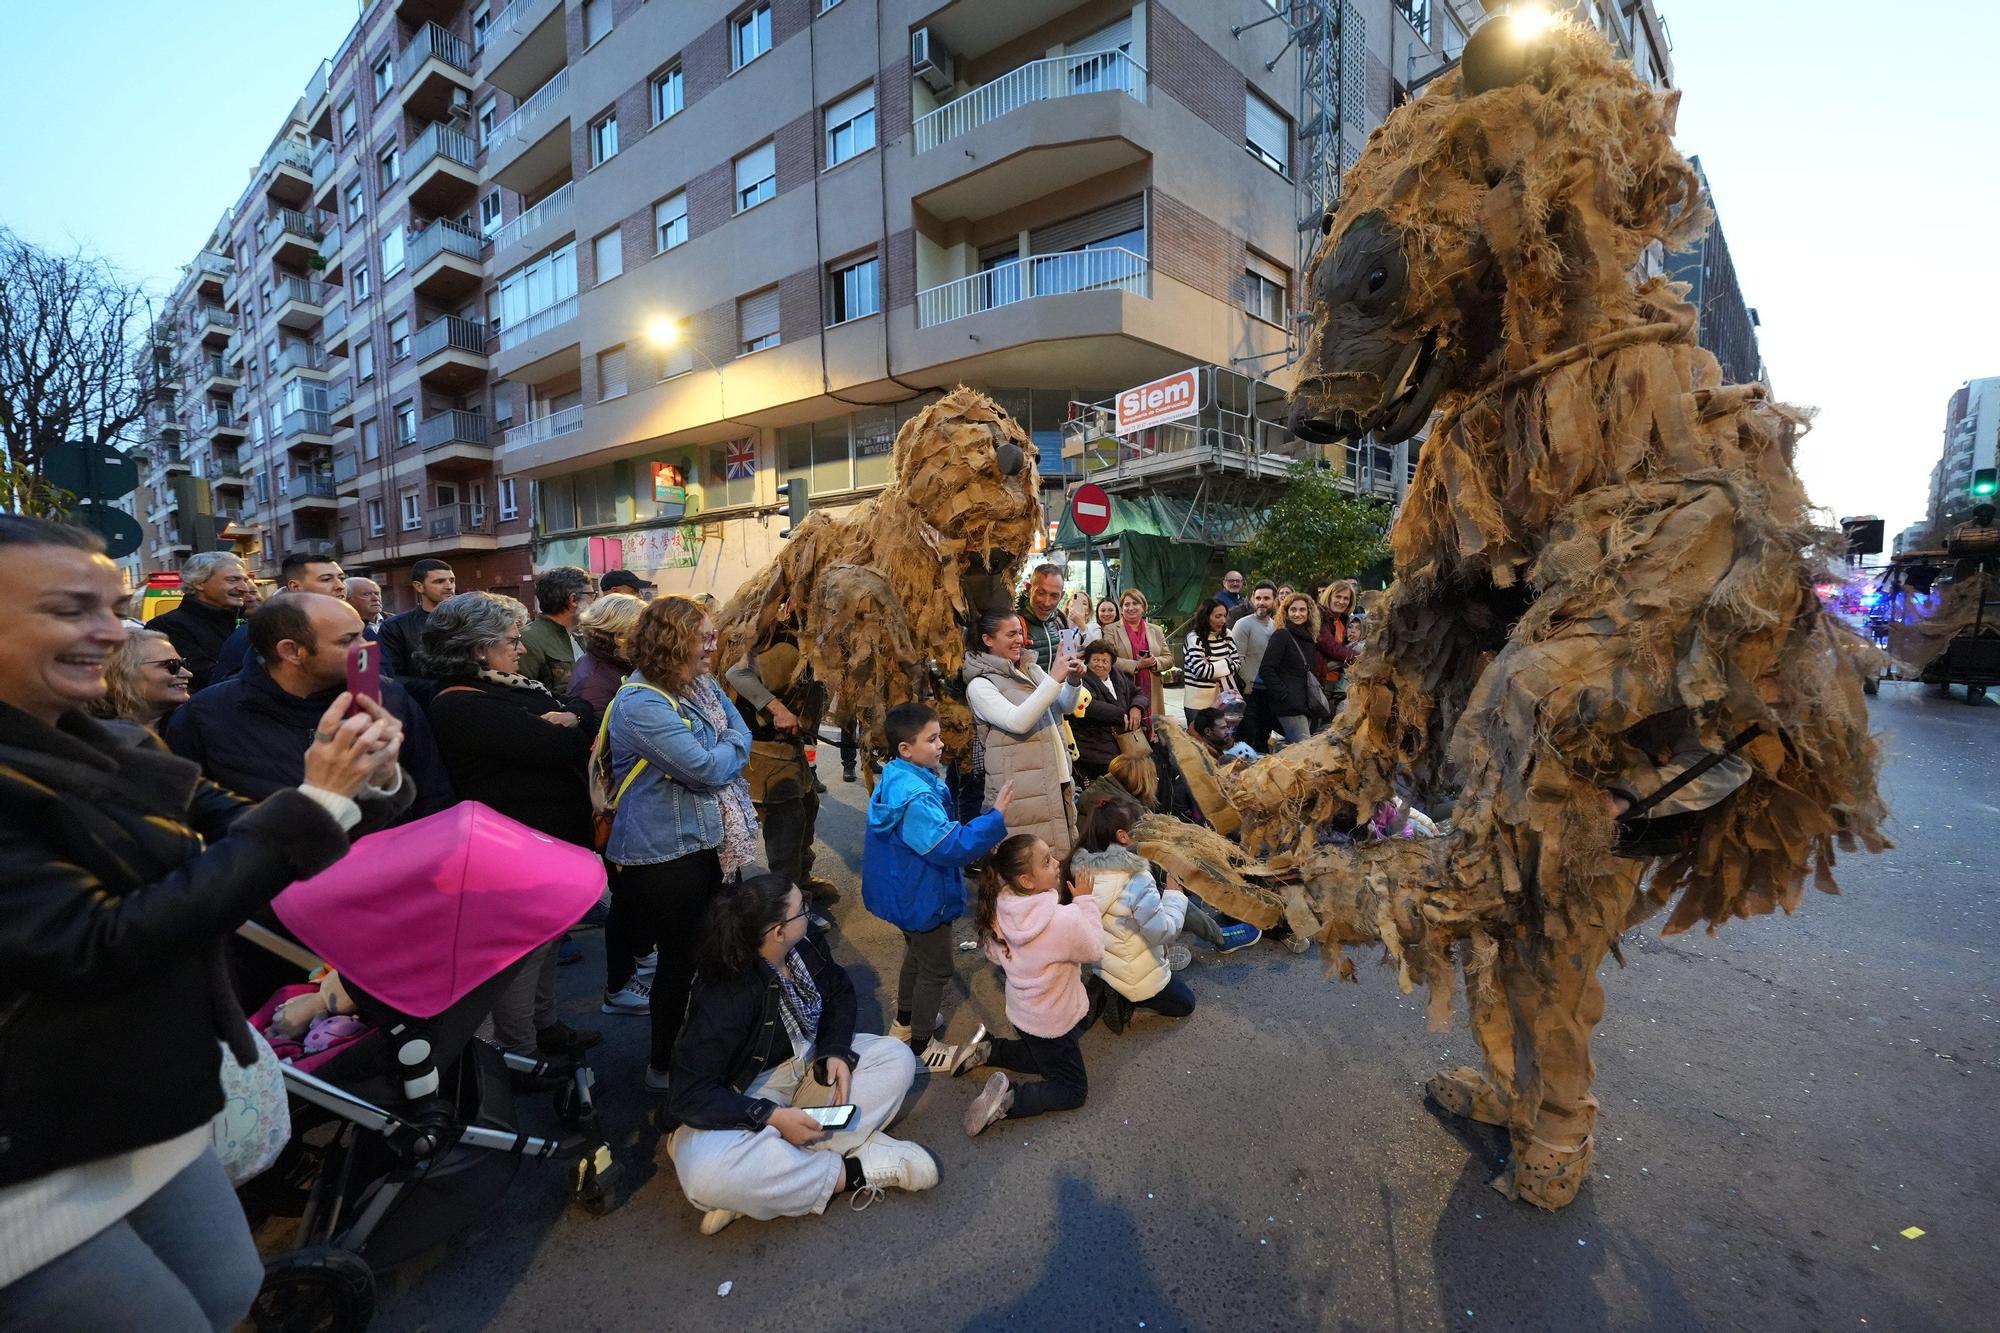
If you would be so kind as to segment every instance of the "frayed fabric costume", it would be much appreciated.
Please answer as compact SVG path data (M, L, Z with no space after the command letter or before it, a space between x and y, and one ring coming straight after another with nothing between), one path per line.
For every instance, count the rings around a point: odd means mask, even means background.
M1560 22L1531 41L1502 18L1480 29L1457 69L1374 131L1328 223L1307 284L1311 324L1291 420L1306 439L1406 439L1437 410L1408 498L1390 533L1396 576L1329 731L1248 768L1226 791L1242 845L1184 825L1141 824L1138 847L1215 905L1262 926L1284 916L1352 971L1331 946L1380 942L1399 965L1402 987L1430 986L1433 1020L1445 1022L1460 975L1487 1068L1436 1077L1430 1091L1444 1109L1508 1128L1514 1150L1496 1188L1547 1209L1567 1205L1591 1167L1595 1118L1589 1038L1604 1009L1597 969L1621 932L1670 904L1666 933L1799 906L1807 883L1833 893L1835 851L1887 847L1858 665L1865 646L1822 609L1813 591L1826 548L1792 464L1804 413L1770 401L1763 385L1725 385L1680 288L1634 271L1649 244L1684 245L1707 221L1695 174L1670 141L1678 93L1649 89L1594 31ZM1432 801L1455 795L1450 834L1431 839L1346 840L1384 800ZM1613 793L1644 809L1645 819L1616 817Z

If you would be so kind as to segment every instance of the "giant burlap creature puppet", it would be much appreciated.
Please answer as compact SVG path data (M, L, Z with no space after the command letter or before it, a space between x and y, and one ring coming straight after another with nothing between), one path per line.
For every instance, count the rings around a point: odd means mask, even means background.
M1591 30L1560 24L1532 39L1496 19L1472 39L1461 66L1373 132L1308 276L1311 329L1293 405L1293 428L1308 439L1406 439L1438 410L1392 539L1396 578L1328 732L1249 767L1228 789L1241 846L1185 825L1147 821L1140 845L1221 906L1261 925L1286 916L1351 977L1337 946L1381 942L1405 986L1429 985L1434 1022L1446 1021L1461 977L1485 1068L1438 1075L1428 1089L1444 1110L1507 1128L1513 1148L1496 1188L1547 1209L1567 1205L1591 1167L1595 1113L1589 1040L1604 1006L1597 970L1621 932L1671 902L1667 933L1798 906L1807 880L1832 893L1835 849L1885 847L1854 639L1814 598L1823 542L1792 464L1802 414L1770 401L1762 385L1724 385L1679 289L1634 271L1649 243L1685 244L1707 221L1694 172L1670 142L1677 94L1649 89ZM1455 801L1446 837L1345 841L1386 800Z
M855 728L871 755L880 749L885 712L896 704L923 699L939 710L950 752L962 753L970 737L970 717L955 684L964 659L966 627L982 608L1010 604L1016 573L1042 523L1034 445L1021 425L983 393L961 386L904 424L894 443L892 484L841 518L814 511L786 542L776 559L743 585L717 615L720 668L778 643L797 643L800 668L831 693L834 721Z

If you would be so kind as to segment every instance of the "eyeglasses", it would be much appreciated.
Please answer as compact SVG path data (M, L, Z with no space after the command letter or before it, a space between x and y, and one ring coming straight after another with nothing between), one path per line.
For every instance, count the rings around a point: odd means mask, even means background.
M522 636L516 635L501 640L501 646L513 648L525 648L525 641Z
M147 665L162 668L169 674L180 674L189 670L186 660L181 658L162 659L147 663Z
M792 922L809 917L810 909L802 906L801 912L785 917L773 925L772 930L781 930Z

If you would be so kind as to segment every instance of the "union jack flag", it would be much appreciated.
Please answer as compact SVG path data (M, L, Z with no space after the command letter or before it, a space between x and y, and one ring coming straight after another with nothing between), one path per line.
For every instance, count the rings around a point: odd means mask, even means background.
M744 440L725 445L724 464L726 481L750 480L754 478L756 458L755 440Z

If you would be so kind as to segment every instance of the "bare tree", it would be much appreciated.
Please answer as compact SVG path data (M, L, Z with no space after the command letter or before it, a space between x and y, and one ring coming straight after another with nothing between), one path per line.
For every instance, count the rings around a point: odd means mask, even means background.
M42 484L41 473L49 450L68 440L100 447L128 439L143 416L149 382L134 334L150 311L143 290L102 259L81 252L55 255L0 227L0 507L35 510L61 505L61 497Z

